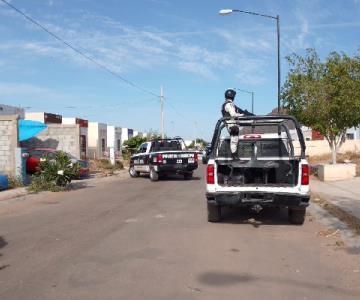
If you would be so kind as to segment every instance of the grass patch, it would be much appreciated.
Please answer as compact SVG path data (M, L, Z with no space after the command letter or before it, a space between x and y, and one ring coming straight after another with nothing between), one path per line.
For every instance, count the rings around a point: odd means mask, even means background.
M98 160L90 160L90 172L93 173L103 173L107 175L113 175L116 171L123 170L124 168L124 162L119 160L115 160L115 165L112 165L110 161L107 159L100 159Z
M20 177L8 176L8 179L9 189L13 189L23 187L25 186L23 182Z
M31 183L27 188L30 193L38 193L44 191L58 192L63 191L66 189L64 186L57 186L53 181L49 181L45 180L44 179L43 177L33 176L32 179Z

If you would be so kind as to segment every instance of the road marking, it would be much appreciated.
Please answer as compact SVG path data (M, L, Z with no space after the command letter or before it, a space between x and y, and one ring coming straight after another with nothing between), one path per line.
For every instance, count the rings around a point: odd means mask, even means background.
M164 215L160 214L159 214L154 217L159 219L164 218Z

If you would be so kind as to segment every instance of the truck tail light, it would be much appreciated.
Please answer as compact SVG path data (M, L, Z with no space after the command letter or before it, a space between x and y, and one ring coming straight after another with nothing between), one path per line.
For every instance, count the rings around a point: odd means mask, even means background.
M309 180L310 172L309 165L305 164L303 165L302 166L301 181L301 185L309 185Z
M157 157L157 161L158 163L162 163L163 162L163 158L162 154L158 154Z
M194 155L194 161L197 161L198 159L198 154L196 152Z
M215 184L214 167L214 166L215 165L211 164L207 166L207 184Z

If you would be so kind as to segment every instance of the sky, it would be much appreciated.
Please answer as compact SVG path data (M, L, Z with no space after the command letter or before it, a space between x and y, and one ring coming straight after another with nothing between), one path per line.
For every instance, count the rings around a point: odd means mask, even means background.
M0 2L0 103L24 107L29 111L42 111L61 114L65 117L79 117L145 132L151 130L159 131L160 123L160 87L164 87L165 103L165 131L168 136L181 136L185 139L192 139L196 136L210 140L217 120L221 117L220 111L226 88L236 88L255 92L255 114L267 114L277 106L277 69L276 22L272 19L236 13L223 17L218 15L218 10L226 8L246 10L280 17L282 84L285 80L288 68L286 57L293 53L304 55L306 48L315 48L323 59L332 51L342 51L350 55L356 55L360 45L360 0L292 0L181 0L11 0L10 2L77 49L134 85L130 85L84 58ZM251 94L238 92L235 103L242 108L251 110Z

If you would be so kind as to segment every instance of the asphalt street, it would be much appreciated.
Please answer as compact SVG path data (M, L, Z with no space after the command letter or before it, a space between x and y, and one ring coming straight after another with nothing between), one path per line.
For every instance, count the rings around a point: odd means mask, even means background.
M115 179L71 192L31 195L0 205L0 299L152 299L156 300L197 299L360 299L360 263L359 254L348 252L336 235L326 234L326 229L309 215L304 226L289 225L285 211L266 210L259 214L236 210L226 211L223 223L208 223L206 219L204 168L200 167L193 181L185 181L181 178L172 178L152 183L147 177L137 178Z

